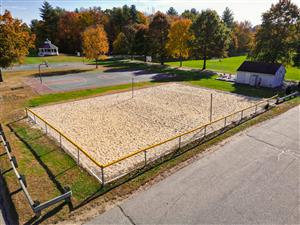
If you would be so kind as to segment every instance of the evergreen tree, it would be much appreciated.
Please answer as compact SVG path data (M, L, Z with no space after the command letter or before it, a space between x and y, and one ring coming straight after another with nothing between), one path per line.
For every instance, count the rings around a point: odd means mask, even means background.
M36 45L38 46L42 44L47 38L53 42L53 43L57 43L58 39L57 35L59 31L58 28L58 23L60 16L64 13L62 12L66 11L58 7L54 9L47 1L45 1L40 9L40 15L42 19L42 22L38 28L39 30L36 41Z
M138 11L136 10L136 6L135 5L131 5L130 10L130 18L132 23L137 23L138 21Z
M233 12L227 7L226 7L223 13L222 18L223 21L227 27L231 29L233 27L234 21Z
M178 16L178 12L176 11L174 7L170 7L167 12L167 15L172 16Z
M189 19L193 22L194 22L199 14L199 12L194 8L190 9L192 10L185 10L181 15L181 17L188 19Z

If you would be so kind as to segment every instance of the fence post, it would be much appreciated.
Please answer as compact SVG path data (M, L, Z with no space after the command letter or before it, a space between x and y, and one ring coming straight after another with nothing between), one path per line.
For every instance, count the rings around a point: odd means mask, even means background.
M77 163L79 166L79 148L77 146Z
M241 112L241 121L243 118L243 109Z
M258 105L256 103L255 108L255 115L257 113L257 109Z
M147 164L147 152L145 150L144 153L145 167Z
M224 127L226 127L226 124L227 120L226 122L227 118L228 117L224 117Z
M60 148L62 148L62 137L60 132L59 135Z
M105 183L104 180L104 168L105 167L101 166L101 178L102 182L102 186L103 188Z
M204 128L204 138L206 135L206 126L208 125L205 125Z
M181 136L179 136L179 144L178 149L182 148L181 147Z

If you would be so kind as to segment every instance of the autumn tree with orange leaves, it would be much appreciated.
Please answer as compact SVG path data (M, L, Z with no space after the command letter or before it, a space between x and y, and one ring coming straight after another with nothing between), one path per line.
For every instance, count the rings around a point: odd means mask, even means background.
M96 26L87 28L84 32L82 36L82 41L83 51L87 58L91 59L95 59L96 63L96 68L98 68L98 60L104 57L105 57L105 55L109 50L108 38L104 29L102 25L98 25Z
M180 60L180 68L182 65L182 59L188 57L190 49L189 48L189 42L192 38L192 34L190 31L190 27L192 23L191 20L187 19L179 19L174 22L171 26L168 37L168 41L166 47L170 56L179 58Z
M22 63L25 56L29 54L29 49L34 47L34 41L35 37L34 35L30 35L28 31L28 27L22 21L13 18L9 11L5 11L4 15L0 15L0 82L2 81L1 68L6 68L11 66L14 62Z

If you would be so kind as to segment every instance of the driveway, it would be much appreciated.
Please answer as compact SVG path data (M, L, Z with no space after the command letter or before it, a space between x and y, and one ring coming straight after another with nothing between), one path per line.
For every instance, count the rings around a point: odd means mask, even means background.
M236 135L222 145L218 149L163 180L145 191L137 193L119 205L92 220L86 224L223 224L300 224L300 218L300 109L300 105L277 117Z

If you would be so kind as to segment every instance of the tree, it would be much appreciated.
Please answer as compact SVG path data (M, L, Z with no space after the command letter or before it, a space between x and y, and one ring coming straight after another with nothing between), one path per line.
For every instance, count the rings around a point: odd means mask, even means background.
M128 42L128 50L129 48L128 54L132 56L132 60L133 58L133 56L135 52L134 51L135 37L137 30L137 24L130 24L132 25L128 25L123 28L124 32L125 35Z
M167 12L167 15L172 16L178 16L178 12L176 11L174 7L170 7Z
M194 22L199 14L199 12L194 8L190 9L192 10L185 10L181 15L181 17L188 19L189 19L193 22Z
M222 19L226 26L230 29L233 27L234 21L233 12L227 7L226 7L223 13L222 18Z
M170 26L169 22L166 16L162 13L158 11L154 16L149 26L149 39L151 46L151 52L154 56L159 57L161 65L165 64L164 63L165 58L167 54L166 48L166 44L168 39L168 35Z
M133 23L137 23L138 21L138 10L137 12L136 7L135 5L131 5L129 12L131 21Z
M263 13L262 18L262 23L255 36L255 46L253 51L250 57L256 60L261 61L275 63L291 64L296 51L294 43L300 39L300 12L298 6L294 4L289 0L280 0L276 5L272 4L271 8L267 12Z
M140 24L144 24L144 25L148 24L148 22L147 18L142 12L138 11L137 18L137 23Z
M127 38L123 32L120 32L117 37L113 43L113 53L116 54L126 55L128 54L130 50L129 48L129 44Z
M148 28L147 26L143 24L138 24L136 28L137 30L134 39L133 50L135 54L144 55L148 52L148 48L149 49L147 36L148 32Z
M300 39L298 39L293 45L296 52L294 56L293 57L294 66L300 67Z
M174 57L179 57L180 61L180 68L182 65L182 60L183 58L187 58L189 55L189 41L191 40L192 36L191 32L190 31L190 27L192 23L191 20L187 19L179 19L174 22L171 27L169 33L168 37L168 41L166 47L170 55Z
M34 47L34 42L35 36L29 34L27 26L19 20L12 17L9 11L5 11L4 15L0 15L0 82L2 79L1 68L6 68L10 66L15 62L23 63L23 58L29 53L30 48Z
M52 42L56 43L57 41L57 35L59 31L58 28L58 23L60 16L64 11L64 10L58 7L54 9L47 1L45 1L40 9L40 15L42 19L42 23L40 29L42 30L39 32L39 36L37 36L37 45L39 45L43 43L47 38L51 40Z
M82 36L82 41L83 51L87 58L91 59L95 59L96 63L96 68L98 68L98 60L103 57L105 56L109 49L108 41L106 33L102 25L95 25L97 26L90 27L85 30Z
M199 52L203 59L204 60L203 65L203 70L206 69L206 61L208 57L222 57L226 55L226 51L228 47L229 41L229 32L225 25L220 19L216 11L207 9L209 10L202 11L201 13L191 26L192 32L193 30L195 36L194 43L195 46L199 46Z
M234 50L236 54L240 54L249 53L253 46L254 38L254 34L252 26L250 22L248 21L243 21L245 22L235 23L233 26L232 30L234 38L236 42L236 45Z
M72 12L65 12L60 18L58 23L58 27L60 31L57 35L59 39L59 44L60 50L66 53L74 53L81 50L81 36L82 28L80 22L80 17L78 13Z
M230 38L228 53L231 56L237 54L237 48L238 44L237 37L233 31L236 24L234 21L233 13L227 6L224 11L222 16L222 20L226 26L229 30L230 34L229 35L229 40Z

